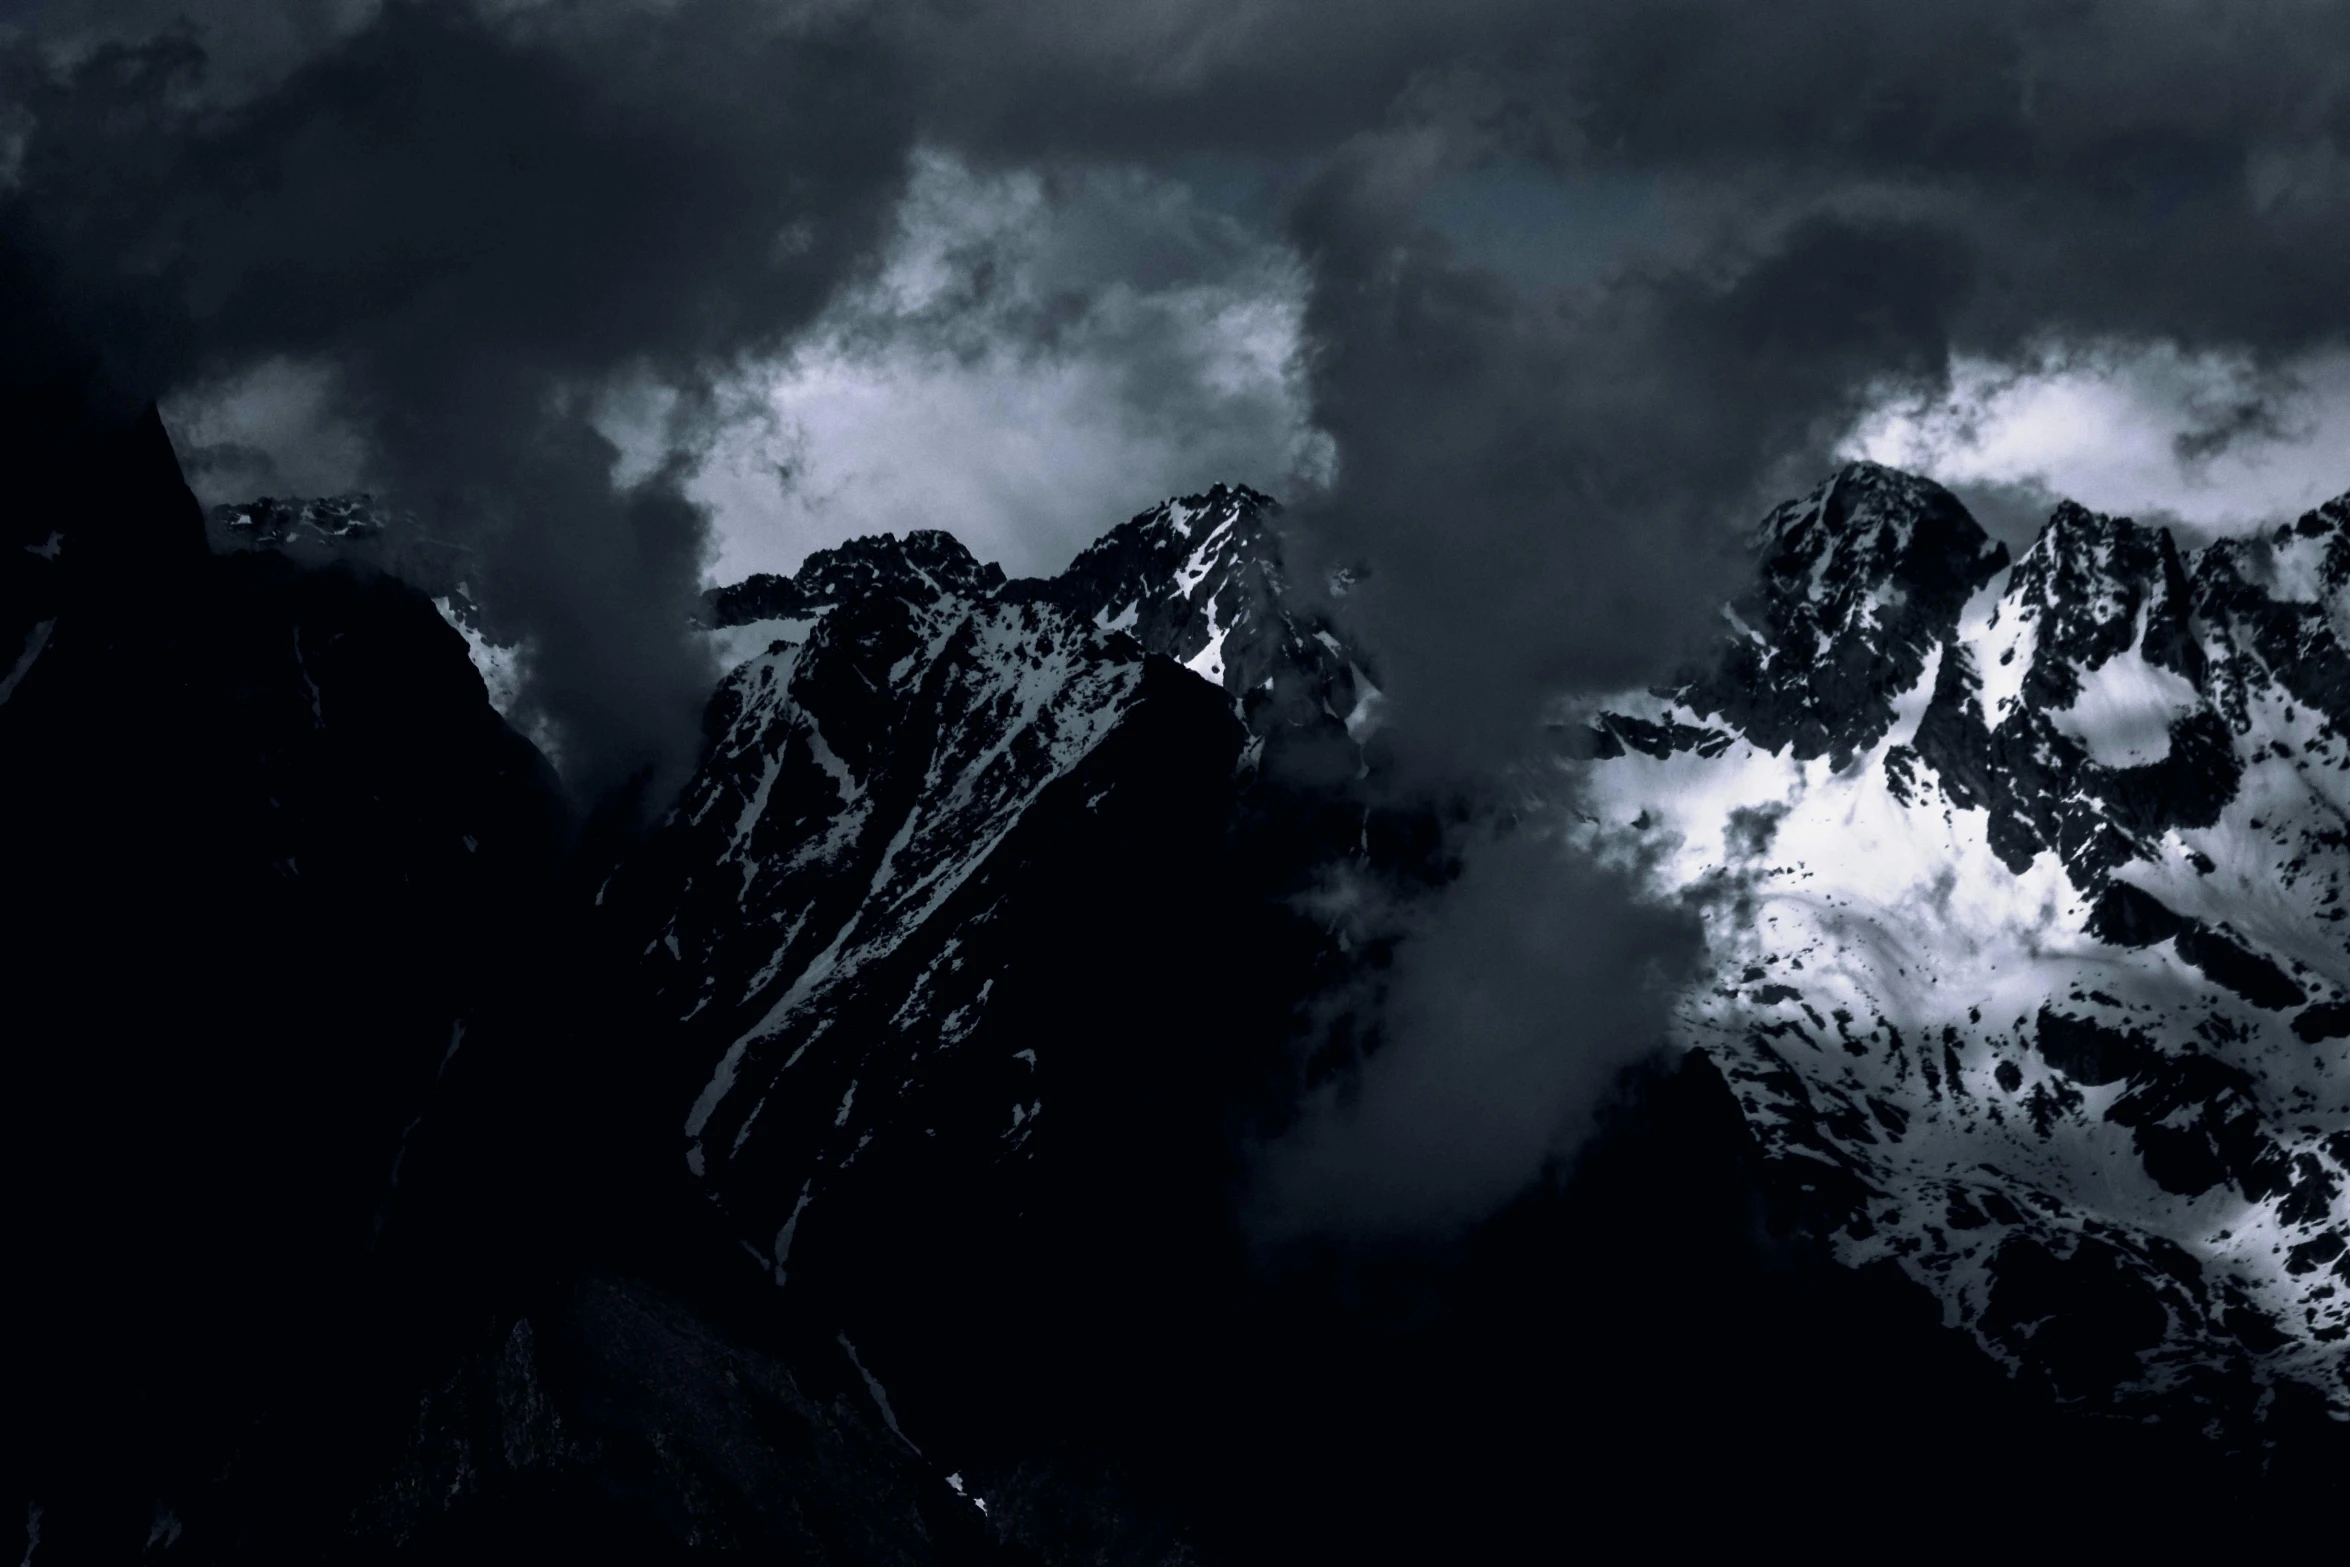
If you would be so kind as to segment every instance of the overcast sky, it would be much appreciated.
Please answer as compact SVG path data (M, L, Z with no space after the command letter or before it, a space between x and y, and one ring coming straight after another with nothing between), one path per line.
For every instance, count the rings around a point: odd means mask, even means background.
M1169 493L1240 479L1290 501L1305 552L1388 567L1353 609L1394 665L1397 720L1449 750L1506 748L1550 691L1642 678L1684 651L1739 568L1723 541L1842 454L1869 453L2007 497L2055 492L2206 528L2245 525L2350 487L2334 456L2347 402L2335 268L2350 212L2339 57L2350 10L2309 0L1919 3L1614 0L1173 0L1151 5L910 0L50 0L9 26L0 135L18 311L65 322L121 394L162 397L206 497L373 487L477 541L492 618L543 646L536 702L609 771L679 740L701 676L672 627L693 590L871 530L943 525L1014 572L1052 571L1094 535Z
M977 0L54 0L0 13L0 459L38 461L37 411L74 398L103 415L160 399L206 498L375 489L467 548L488 632L532 648L521 717L553 736L582 795L690 762L713 670L684 625L703 587L869 531L944 526L1015 573L1053 571L1096 534L1169 494L1239 479L1288 501L1295 577L1367 565L1345 626L1377 663L1406 776L1488 779L1523 756L1555 697L1654 681L1714 633L1752 521L1856 453L1946 478L2017 545L2057 493L2205 533L2260 524L2350 487L2350 374L2340 264L2350 250L2350 4L2323 0ZM1362 1106L1445 1105L1443 1127L1372 1115L1310 1129L1291 1198L1349 1187L1406 1146L1484 1194L1506 1190L1656 1025L1695 936L1606 879L1484 839L1398 966L1394 1095L1366 1084ZM1658 985L1593 1007L1549 955L1579 948ZM1493 1126L1523 1123L1505 1170L1475 1162ZM1493 1070L1432 1090L1435 1062L1484 1060ZM1460 996L1477 996L1478 1040L1459 1038Z

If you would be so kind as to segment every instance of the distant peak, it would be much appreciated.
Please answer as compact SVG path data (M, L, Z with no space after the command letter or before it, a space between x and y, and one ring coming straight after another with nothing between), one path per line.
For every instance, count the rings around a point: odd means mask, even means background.
M1963 506L1942 485L1924 477L1868 461L1854 461L1843 465L1804 496L1781 505L1766 517L1757 532L1757 543L1767 548L1807 530L1821 530L1831 535L1851 536L1876 527L1891 525L1904 540L1908 529L1920 515L1931 512L1967 515Z
M1269 507L1278 508L1278 502L1272 497L1244 484L1229 484L1218 482L1203 493L1173 497L1165 505L1182 504L1198 511L1231 506L1252 510Z
M1235 517L1277 513L1281 508L1276 500L1245 485L1217 484L1203 493L1173 497L1132 520L1136 524L1166 524L1195 535L1203 523L1211 527Z
M763 619L812 617L851 597L892 592L929 602L949 593L983 595L1002 585L1005 579L999 565L980 562L960 540L942 529L918 529L901 536L887 533L859 537L832 548L813 551L792 576L761 573L705 593L709 624L714 627L742 625Z
M309 498L263 496L243 503L216 505L208 514L210 522L234 540L257 546L281 545L305 538L345 541L382 535L388 521L397 520L368 493L352 494Z
M1759 526L1755 541L1772 597L1783 604L1807 603L1841 621L1866 596L1889 582L1942 595L1953 585L1977 583L2006 564L2006 549L1990 537L1950 491L1928 479L1873 463L1855 462L1843 467L1807 495L1778 507Z
M2138 523L2134 519L2097 512L2066 499L2057 505L2018 567L2023 581L2040 583L2043 591L2076 597L2102 585L2125 581L2166 583L2183 592L2185 572L2169 528Z
M2279 525L2274 534L2274 542L2281 544L2293 537L2314 538L2350 532L2350 492L2323 502L2319 507L2305 513L2293 523Z
M2168 531L2160 527L2144 525L2129 517L2098 512L2069 499L2059 500L2043 530L2043 536L2066 542L2077 540L2092 541L2110 537L2152 536Z

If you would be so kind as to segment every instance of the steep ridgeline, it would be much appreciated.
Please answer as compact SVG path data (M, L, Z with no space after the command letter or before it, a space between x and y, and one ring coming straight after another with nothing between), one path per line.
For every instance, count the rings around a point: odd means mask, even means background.
M1594 723L1589 836L1704 913L1716 970L1679 1011L1681 1039L1714 1055L1764 1144L1856 1265L1888 1258L1939 1296L1947 1320L2064 1401L2122 1411L2185 1404L2239 1431L2284 1400L2349 1408L2350 942L2342 894L2350 859L2350 507L2339 500L2291 525L2182 556L2167 532L2061 505L2028 552L2012 563L1948 494L1926 481L1858 464L1762 524L1759 586L1726 612L1733 629L1717 669L1671 690L1611 702Z
M792 577L761 573L705 594L704 624L721 664L729 670L778 642L801 643L818 620L844 602L904 588L919 592L984 596L1005 582L1000 566L978 563L958 541L938 530L917 530L900 541L888 535L855 540L839 548L814 552Z
M1006 595L1018 602L1044 602L1085 617L1095 633L1127 632L1140 647L1179 662L1230 693L1253 736L1336 716L1351 734L1366 734L1376 723L1379 694L1324 625L1301 631L1268 527L1277 507L1261 493L1218 485L1205 495L1171 500L1102 537L1053 580L1012 583ZM707 593L706 624L721 645L737 650L729 666L777 641L801 642L821 617L847 601L908 591L950 593L977 600L1007 588L1000 566L978 563L949 533L921 529L900 541L888 534L813 553L793 577L761 573Z
M1273 504L1253 491L1217 488L1205 495L1170 501L1106 535L1077 558L1059 579L1017 589L1085 617L1099 633L1128 632L1144 649L1181 664L1229 693L1259 755L1269 736L1322 731L1334 719L1358 742L1377 727L1381 695L1328 627L1295 609L1277 543L1268 530Z
M304 565L346 564L393 575L436 600L444 615L474 642L478 637L473 607L464 590L469 552L465 546L429 534L412 515L392 507L370 494L354 493L322 497L260 497L246 502L213 506L205 515L205 533L215 553L232 554L260 551L282 554Z

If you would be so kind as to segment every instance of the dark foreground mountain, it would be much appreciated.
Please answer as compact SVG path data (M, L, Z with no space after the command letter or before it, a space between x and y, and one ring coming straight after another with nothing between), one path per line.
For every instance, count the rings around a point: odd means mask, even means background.
M665 820L625 845L575 833L543 764L492 708L448 582L402 585L396 517L279 502L201 524L153 425L105 439L8 523L5 854L21 930L8 1005L9 1249L35 1316L8 1340L7 1483L46 1559L649 1556L687 1545L807 1562L1546 1561L1625 1534L1868 1540L2074 1527L2113 1542L2339 1499L2338 1140L2323 758L2335 692L2329 517L2183 562L2164 536L2068 511L2014 568L1941 491L1865 468L1774 517L1726 660L1670 692L1607 704L1583 749L1595 850L1634 859L1706 915L1715 973L1577 1162L1465 1237L1415 1249L1258 1244L1246 1225L1253 1154L1358 1047L1329 1015L1387 960L1314 911L1333 865L1405 903L1449 876L1458 816L1384 787L1373 664L1285 573L1272 503L1223 488L1136 517L1051 581L1006 581L942 533L861 541L713 597L708 637L725 658L701 766ZM1878 834L1866 859L1807 845L1832 831Z
M550 909L565 829L545 763L490 710L461 640L413 589L351 569L301 570L274 552L216 555L153 414L132 427L85 430L82 460L25 475L0 553L11 667L0 685L0 876L11 910L0 1088L7 1165L4 1250L14 1279L6 1426L8 1472L58 1555L93 1549L94 1516L176 1537L182 1507L249 1449L288 1439L274 1424L332 1394L327 1367L347 1371L373 1253L396 1200L409 1135L447 1085L472 1075L467 1043L504 1007Z

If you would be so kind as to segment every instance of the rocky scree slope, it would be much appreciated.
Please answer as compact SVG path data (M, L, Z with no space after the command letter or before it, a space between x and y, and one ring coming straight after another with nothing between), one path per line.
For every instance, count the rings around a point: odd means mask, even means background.
M1580 763L1589 841L1703 912L1715 969L1678 1010L1678 1036L1714 1056L1782 1177L1796 1183L1846 1263L1892 1262L1934 1292L1948 1321L2061 1401L2118 1412L2177 1411L2242 1435L2279 1408L2350 1408L2350 934L2343 929L2350 846L2350 505L2339 500L2275 531L2182 554L2168 532L2062 504L2020 560L1989 539L1946 491L1898 472L1857 464L1761 525L1758 586L1731 607L1719 663L1673 687L1605 703Z

